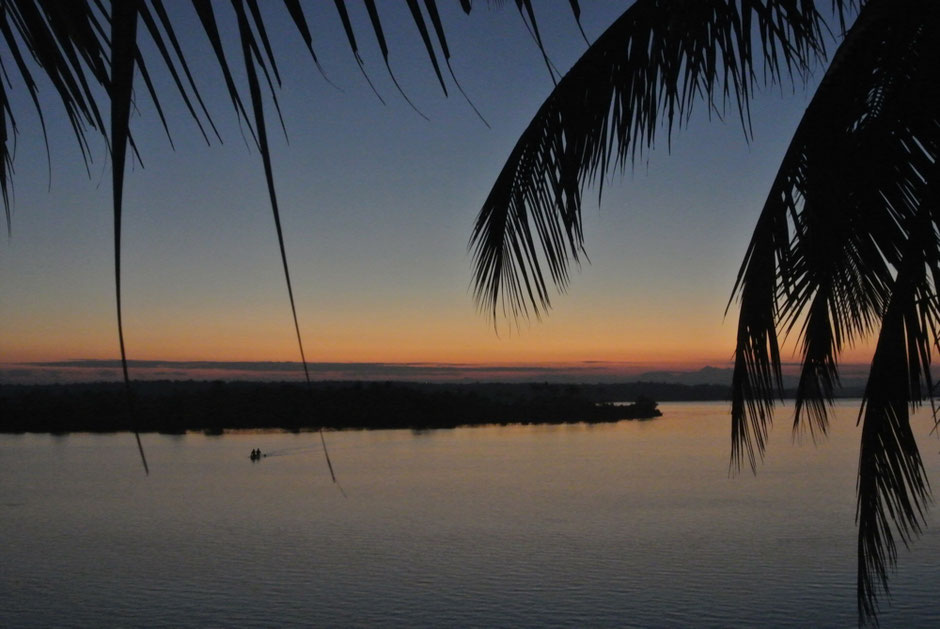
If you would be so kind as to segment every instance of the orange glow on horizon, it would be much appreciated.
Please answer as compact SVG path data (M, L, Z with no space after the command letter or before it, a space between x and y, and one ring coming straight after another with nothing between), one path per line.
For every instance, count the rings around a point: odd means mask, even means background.
M569 301L540 322L521 322L514 329L503 323L496 334L491 323L463 303L444 305L436 309L426 305L390 307L380 314L366 310L299 311L307 362L468 364L483 365L576 365L595 361L623 365L639 365L645 370L687 370L710 366L729 366L733 358L736 322L733 316L723 320L720 312L641 306L614 314L592 310L590 303ZM130 360L296 362L300 359L289 309L275 308L187 313L183 306L168 307L158 314L134 309L125 312L125 341ZM7 363L119 358L116 327L109 313L70 313L69 317L36 312L5 322L2 360ZM871 342L847 349L839 362L864 364L871 360ZM789 344L781 350L784 363L800 361Z

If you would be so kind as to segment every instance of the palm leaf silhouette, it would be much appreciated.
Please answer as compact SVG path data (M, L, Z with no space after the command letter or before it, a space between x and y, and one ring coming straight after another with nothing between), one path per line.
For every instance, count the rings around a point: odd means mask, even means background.
M894 529L905 544L918 532L929 489L908 416L930 390L930 360L938 312L935 294L938 248L934 220L936 165L940 143L936 58L940 19L937 9L898 11L897 3L869 2L845 38L791 142L762 212L736 286L741 303L733 385L733 463L739 467L745 457L753 468L761 455L779 385L778 325L788 332L799 326L803 365L797 390L794 430L807 423L811 432L824 432L838 374L838 356L845 346L878 330L878 339L860 416L863 420L858 488L858 604L862 619L875 615L878 589L887 589L887 570L896 560Z
M584 250L580 211L582 190L592 183L602 184L610 169L622 169L651 145L662 122L668 135L687 120L696 104L715 109L729 96L746 125L749 99L756 80L757 67L763 67L766 81L777 81L794 72L805 72L822 53L821 16L786 2L746 3L639 0L623 13L590 47L561 80L520 137L475 221L470 243L474 258L474 292L481 307L493 317L539 316L551 306L549 282L563 292L570 278L570 263L578 263ZM754 28L761 32L761 49L755 50L752 41Z
M796 334L803 362L797 391L794 430L825 434L842 349L877 332L878 340L860 417L863 423L858 486L858 599L860 620L876 619L878 593L887 589L887 573L896 560L895 534L906 544L920 529L929 491L908 415L930 391L930 360L938 313L936 293L938 245L934 212L936 165L940 143L938 52L940 13L934 3L873 1L832 3L839 24L858 11L791 142L760 215L733 291L740 306L732 390L732 469L739 469L745 461L754 469L763 453L776 399L783 394L779 334ZM696 2L641 0L633 4L589 49L559 82L515 146L479 214L469 243L474 256L474 289L479 305L494 319L539 316L551 307L550 288L565 291L571 267L584 253L580 211L584 187L597 183L600 194L607 174L644 153L661 126L668 137L687 120L696 102L710 109L731 101L748 133L748 103L761 65L765 82L776 83L802 76L823 58L826 25L813 2Z

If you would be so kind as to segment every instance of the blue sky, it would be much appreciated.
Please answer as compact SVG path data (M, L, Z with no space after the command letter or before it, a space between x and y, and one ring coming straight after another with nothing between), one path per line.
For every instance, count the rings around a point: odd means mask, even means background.
M549 318L494 332L492 322L477 312L469 289L471 260L466 248L472 222L518 136L553 87L542 58L513 4L491 11L481 3L466 17L455 2L440 4L457 78L492 127L484 126L449 81L450 97L443 96L406 7L380 3L393 69L405 92L430 120L424 120L409 107L388 78L363 7L349 4L368 73L387 104L380 103L358 71L331 3L305 3L321 63L339 90L322 79L284 15L271 11L269 24L284 83L279 95L290 142L269 115L275 174L299 317L311 362L380 362L540 364L601 360L652 367L672 365L695 367L726 362L732 353L736 312L723 313L753 225L789 139L812 93L812 84L764 89L752 104L754 137L748 144L733 109L721 120L699 107L689 128L676 133L669 152L662 132L653 151L608 184L600 207L591 191L585 195L585 238L591 262L575 274L569 293L555 298ZM129 357L150 360L291 361L298 357L260 157L244 140L206 43L181 13L181 39L225 144L206 146L164 73L157 73L177 150L171 150L142 84L137 87L138 112L131 124L146 166L129 169L126 183L124 244L125 328ZM13 236L0 247L0 363L116 358L109 169L103 145L99 141L89 179L62 112L47 113L53 170L50 190L41 135L25 94L20 89ZM538 3L541 32L554 65L565 70L586 48L565 1ZM600 34L624 6L620 3L584 3L584 27L590 39ZM240 67L236 46L231 47L234 68Z

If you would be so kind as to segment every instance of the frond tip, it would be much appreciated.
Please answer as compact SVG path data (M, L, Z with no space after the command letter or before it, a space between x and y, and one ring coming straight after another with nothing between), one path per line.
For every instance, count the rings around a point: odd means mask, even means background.
M561 292L567 287L571 262L577 263L584 252L580 202L585 185L603 183L610 169L622 169L651 146L658 128L664 127L667 135L687 121L695 104L702 101L708 110L720 110L730 97L747 129L748 105L757 74L755 67L763 64L765 80L773 83L805 72L823 54L821 20L812 3L768 2L759 4L700 0L638 0L607 29L562 78L523 133L503 167L476 220L470 241L473 258L474 293L480 308L495 318L499 312L510 318L537 316L550 307L549 284Z

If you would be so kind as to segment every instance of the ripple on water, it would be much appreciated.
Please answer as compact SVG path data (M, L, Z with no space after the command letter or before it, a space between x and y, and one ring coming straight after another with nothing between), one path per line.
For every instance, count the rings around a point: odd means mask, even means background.
M854 486L857 446L853 408L841 409L829 441L816 449L773 442L758 477L727 478L727 422L724 405L665 405L662 420L574 430L567 427L486 427L415 435L407 431L331 433L334 461L349 497L345 499L330 482L313 435L265 434L144 438L153 471L149 478L137 473L136 452L125 435L75 435L54 441L45 436L0 437L0 533L5 545L0 575L0 626L268 627L273 626L543 626L574 627L725 626L840 627L855 625ZM940 626L940 617L931 587L940 575L938 530L930 527L909 553L902 551L884 626ZM250 465L245 453L254 448L288 453ZM928 474L936 478L939 457L927 457ZM922 421L917 435L929 434L930 421Z

